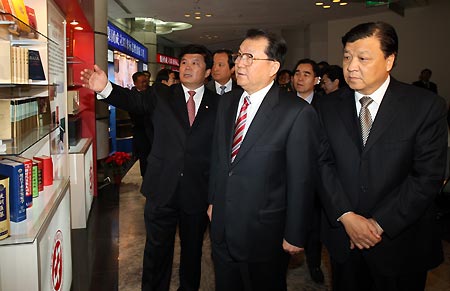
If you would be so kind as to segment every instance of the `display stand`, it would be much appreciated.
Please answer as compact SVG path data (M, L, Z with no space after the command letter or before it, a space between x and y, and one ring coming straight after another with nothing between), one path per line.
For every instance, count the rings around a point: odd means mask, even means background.
M65 18L57 6L50 0L24 0L24 5L34 8L35 18L33 22L39 31L32 25L32 21L17 21L18 16L2 12L2 17L11 20L11 23L4 23L1 29L0 38L14 46L39 51L44 78L35 80L25 78L20 82L1 82L0 91L1 98L13 98L34 97L45 98L48 102L43 109L48 110L48 115L43 115L42 123L38 122L28 126L23 134L14 136L7 144L6 152L0 153L0 155L18 155L28 159L42 155L51 156L53 165L53 184L46 186L33 201L33 206L27 209L27 218L23 221L16 223L11 222L10 237L0 241L0 290L10 291L21 290L47 290L70 291L72 276L70 202L68 160L67 114L66 49ZM16 26L29 33L13 33Z
M71 198L71 213L72 229L82 228L86 228L86 226L93 199L93 162L92 139L88 138L82 138L76 146L70 148L69 153L70 169L71 177L70 175Z

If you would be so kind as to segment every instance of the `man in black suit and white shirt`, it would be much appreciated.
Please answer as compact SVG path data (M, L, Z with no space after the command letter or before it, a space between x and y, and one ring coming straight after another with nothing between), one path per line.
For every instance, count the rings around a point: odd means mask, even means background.
M237 82L245 91L233 91L220 100L213 142L208 215L211 219L211 236L216 285L216 291L242 290L279 291L286 290L286 274L289 255L302 251L305 243L313 201L317 157L319 120L314 108L291 92L280 89L274 80L286 54L286 44L280 37L261 30L249 30L235 57Z
M151 115L154 129L154 138L151 152L148 158L148 167L144 177L141 192L146 196L145 217L147 237L144 255L142 290L169 290L173 258L175 234L178 225L181 244L180 271L180 290L198 290L200 282L201 269L202 242L208 221L206 214L207 206L207 193L210 163L211 143L217 108L220 97L204 87L203 81L209 75L212 64L212 55L204 46L190 45L183 48L180 55L180 77L181 83L160 91L154 90L151 98L145 99L131 91L108 82L105 73L95 66L93 71L85 69L81 76L85 86L97 92L108 103L131 112Z
M322 183L321 199L327 215L322 220L322 241L328 248L331 258L333 274L333 291L367 290L392 291L406 290L411 291L424 290L428 270L437 266L442 260L442 247L436 228L434 199L442 184L446 162L447 140L446 108L444 99L427 90L399 82L390 76L398 51L398 39L395 29L385 22L358 24L341 38L344 46L343 69L345 78L350 88L344 88L324 97L319 101L318 108L328 142L323 143L326 149L320 163Z
M216 92L217 94L222 95L234 89L241 88L237 84L232 78L232 76L235 72L235 66L234 62L232 58L232 51L225 49L221 49L214 52L213 57L213 66L211 72L212 80L207 83L206 87L212 91Z

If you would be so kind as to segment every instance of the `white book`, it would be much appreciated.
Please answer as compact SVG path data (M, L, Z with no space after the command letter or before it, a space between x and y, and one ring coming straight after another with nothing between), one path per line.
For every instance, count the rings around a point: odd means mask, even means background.
M8 84L12 83L12 79L11 56L11 43L8 41L0 41L0 68L1 66L0 73L0 83L7 84Z

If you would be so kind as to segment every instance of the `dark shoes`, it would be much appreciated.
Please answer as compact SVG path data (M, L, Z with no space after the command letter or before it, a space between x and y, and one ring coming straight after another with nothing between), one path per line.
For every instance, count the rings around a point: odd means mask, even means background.
M324 275L320 267L314 267L309 269L312 280L316 283L320 283L318 284L324 283Z

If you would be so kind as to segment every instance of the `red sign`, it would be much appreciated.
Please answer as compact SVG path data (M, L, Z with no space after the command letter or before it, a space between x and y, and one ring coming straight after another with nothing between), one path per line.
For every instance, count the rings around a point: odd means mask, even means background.
M55 235L54 240L52 253L51 264L51 276L52 286L54 291L60 291L62 286L63 272L63 243L62 245L63 238L61 230L58 230Z
M179 60L176 58L175 58L168 56L160 54L157 54L156 56L156 60L158 63L165 64L173 66L179 66Z

